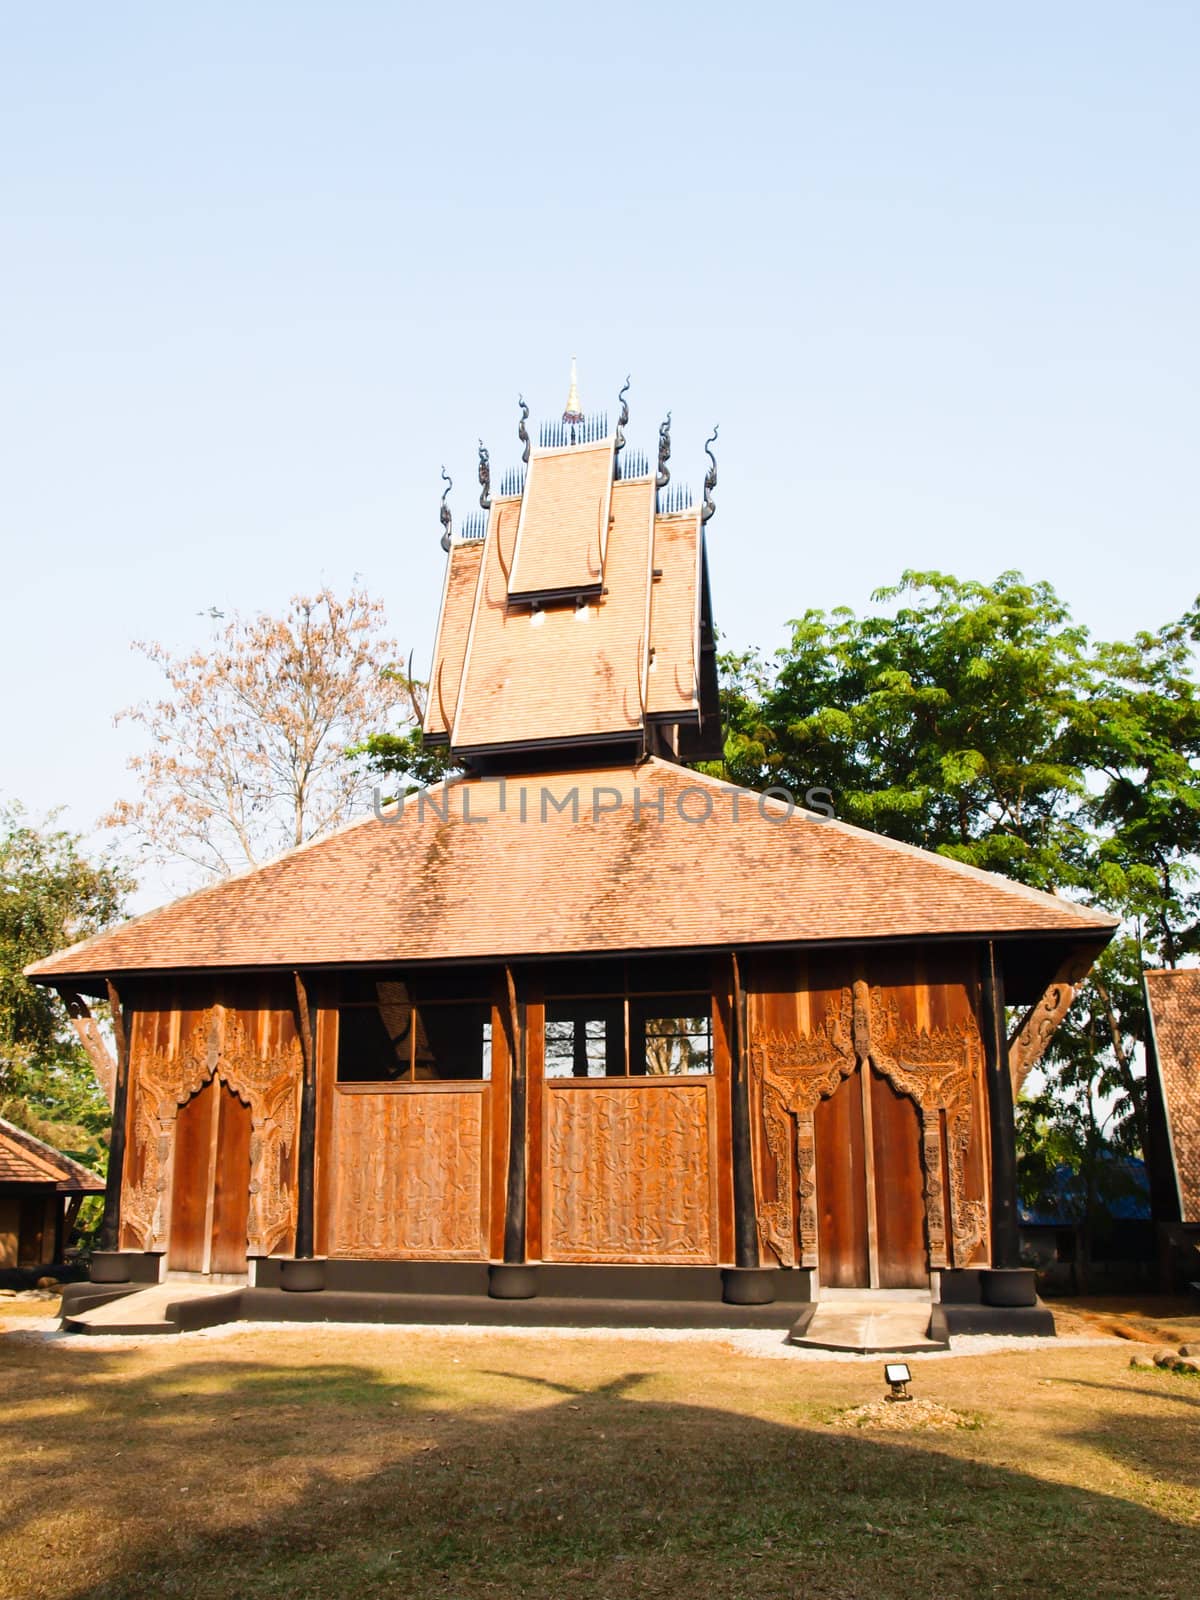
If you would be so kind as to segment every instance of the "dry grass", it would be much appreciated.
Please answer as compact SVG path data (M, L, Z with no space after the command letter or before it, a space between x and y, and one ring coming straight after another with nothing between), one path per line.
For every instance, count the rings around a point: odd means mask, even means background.
M1149 1597L1188 1600L1200 1590L1200 1386L1164 1372L1130 1370L1128 1344L910 1362L916 1394L979 1420L979 1427L886 1434L836 1427L837 1414L882 1394L878 1365L759 1359L720 1343L509 1336L476 1331L248 1329L221 1337L150 1341L128 1349L66 1348L0 1333L0 1593L15 1600L96 1600L120 1597L416 1597L629 1600L633 1597L905 1597Z

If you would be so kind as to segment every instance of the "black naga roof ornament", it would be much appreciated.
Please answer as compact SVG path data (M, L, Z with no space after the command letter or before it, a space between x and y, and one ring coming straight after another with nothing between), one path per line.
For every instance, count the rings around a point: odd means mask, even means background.
M527 465L530 458L530 440L526 425L530 412L528 404L524 401L523 394L517 398L522 411L518 427L518 438L523 444L522 462Z
M704 481L703 505L700 520L703 525L714 515L716 508L712 496L712 492L718 482L716 461L711 446L716 442L719 431L719 425L714 425L713 433L706 442L704 448L710 462Z
M447 473L443 465L441 469L441 476L446 485L442 495L440 511L439 515L443 530L440 541L441 547L444 552L449 553L452 540L452 515L447 503L447 497L453 485L452 480Z
M615 453L619 454L624 448L626 443L624 429L629 421L629 412L627 396L631 380L628 374L624 384L619 392L620 410L617 420L615 435Z
M480 438L478 447L479 453L479 461L478 472L481 489L479 503L483 510L489 510L491 505L490 484L491 479L489 453Z
M670 473L667 465L671 451L670 432L671 414L669 410L667 415L659 430L658 463L656 479L656 484L659 489L665 488L670 480Z

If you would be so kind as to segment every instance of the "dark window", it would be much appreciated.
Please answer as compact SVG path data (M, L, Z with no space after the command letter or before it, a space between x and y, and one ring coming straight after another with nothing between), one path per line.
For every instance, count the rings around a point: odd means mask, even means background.
M338 1027L337 1080L344 1083L356 1083L398 1081L409 1076L410 1048L407 1038L391 1038L378 1005L346 1005L338 1009Z
M697 992L706 996L710 993L709 957L704 956L673 958L646 958L630 959L627 964L629 992L633 994L653 994Z
M374 1003L345 1004L339 1008L337 1079L343 1083L489 1079L491 1075L492 1007L484 1001L414 1005L408 985L391 979L377 983Z
M377 1000L382 985L404 984L416 1001L467 1000L486 1001L492 997L497 978L496 969L479 966L466 966L441 969L376 969L369 971L343 972L337 976L337 995L342 1004L370 1004Z
M415 1077L419 1080L441 1079L448 1080L491 1079L492 1007L478 1002L437 1005L422 1005L417 1008L417 1030L415 1054Z
M545 995L550 996L581 996L604 995L621 996L625 991L624 961L618 959L565 961L548 965L542 973Z

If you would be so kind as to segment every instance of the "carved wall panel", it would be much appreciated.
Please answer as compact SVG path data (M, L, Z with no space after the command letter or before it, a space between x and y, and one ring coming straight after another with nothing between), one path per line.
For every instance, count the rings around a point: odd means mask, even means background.
M942 1027L918 1026L903 1016L893 994L859 977L828 1001L823 1018L808 1033L778 1028L765 1030L752 1040L750 1062L757 1085L764 1137L775 1173L773 1184L760 1184L758 1211L761 1242L786 1266L818 1267L815 1109L848 1075L870 1066L916 1105L920 1119L926 1237L931 1268L967 1265L984 1236L987 1220L984 1200L967 1195L966 1163L974 1127L983 1046L973 1016ZM793 1204L793 1160L798 1204Z
M544 1257L548 1260L580 1262L713 1263L716 1259L712 1084L648 1083L634 1080L615 1084L546 1084L543 1172L545 1219Z
M330 1254L337 1257L397 1259L480 1259L486 1255L486 1223L483 1175L485 1087L448 1091L338 1094L335 1098L335 1139Z
M236 1011L215 1004L190 1022L175 1049L136 1038L132 1062L130 1152L122 1198L122 1226L137 1248L162 1251L167 1245L173 1144L178 1108L211 1079L225 1083L251 1110L250 1191L247 1249L251 1255L270 1255L293 1227L294 1197L293 1175L302 1061L297 1037L281 1038L277 1017L269 1013L261 1042Z

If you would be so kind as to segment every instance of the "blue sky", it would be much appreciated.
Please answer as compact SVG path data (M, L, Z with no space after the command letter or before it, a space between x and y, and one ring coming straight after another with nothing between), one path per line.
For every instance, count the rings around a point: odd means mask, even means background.
M61 803L83 831L128 784L122 765L138 735L111 715L156 687L129 643L140 636L183 649L208 637L202 608L279 609L290 593L363 575L404 644L427 660L441 575L437 512L442 461L455 477L458 515L473 505L475 440L482 434L498 469L516 459L516 394L523 389L537 415L560 411L573 352L585 406L607 407L631 371L632 441L649 446L671 406L676 474L699 486L704 436L721 422L719 512L709 529L717 622L731 643L775 645L805 606L854 605L910 565L987 578L1010 566L1052 581L1094 632L1114 636L1167 621L1196 596L1200 340L1200 11L1193 5L408 6L367 4L112 5L0 8L0 530L4 543L4 724L0 792L40 810Z

